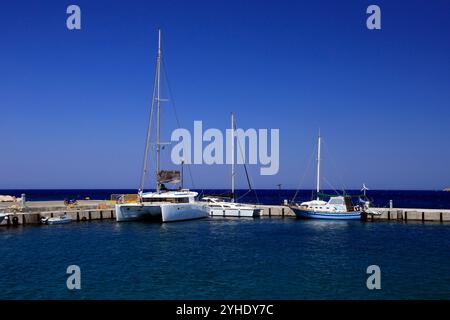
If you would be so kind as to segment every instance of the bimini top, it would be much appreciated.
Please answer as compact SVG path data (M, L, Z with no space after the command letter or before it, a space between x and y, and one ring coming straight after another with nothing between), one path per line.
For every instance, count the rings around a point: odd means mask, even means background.
M351 205L351 201L349 197L337 196L333 196L335 197L330 197L329 201L327 202L321 200L317 200L309 201L301 203L301 206L314 210L327 212L352 211ZM346 202L346 198L348 199Z
M151 198L155 199L164 198L164 199L169 198L192 198L197 196L199 194L196 192L187 190L183 189L184 190L174 191L164 191L159 193L153 192L142 193L141 197L147 199Z

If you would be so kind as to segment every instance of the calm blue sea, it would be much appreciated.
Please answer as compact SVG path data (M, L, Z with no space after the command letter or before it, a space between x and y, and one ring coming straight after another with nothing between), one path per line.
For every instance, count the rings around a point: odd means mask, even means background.
M0 299L414 299L450 299L450 224L433 223L337 221L308 221L289 218L228 219L220 218L210 218L201 220L163 224L139 222L119 223L112 221L74 223L70 225L0 228ZM436 207L430 199L439 199L439 205L448 206L449 197L442 193L409 191L405 193L386 192L399 204L412 198L412 206ZM69 291L66 286L66 270L69 265L78 265L81 269L81 290ZM368 290L366 286L368 265L378 265L381 269L381 290ZM26 192L31 199L56 199L56 195L41 191ZM94 197L94 192L77 190L60 196ZM277 192L267 193L264 201L277 203ZM101 192L95 192L101 198Z
M105 222L73 223L69 225L14 228L0 228L0 269L2 273L0 284L0 299L413 299L450 299L450 226L436 223L354 222L306 221L287 218L234 219L212 218L202 220L164 224L135 222L125 223ZM66 267L74 264L81 268L81 290L69 291L66 287ZM381 290L370 291L366 287L366 267L374 264L381 268Z

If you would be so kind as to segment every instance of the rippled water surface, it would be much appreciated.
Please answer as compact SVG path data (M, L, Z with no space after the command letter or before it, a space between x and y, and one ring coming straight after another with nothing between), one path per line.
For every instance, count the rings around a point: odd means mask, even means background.
M165 224L133 222L127 223L105 222L73 223L69 225L8 228L0 228L0 269L2 273L0 288L0 299L356 299L395 299L418 298L433 299L450 298L450 224L341 221L306 221L289 218L233 219L213 218L200 220ZM366 267L373 264L381 267L381 290L369 291L366 287ZM69 291L66 286L66 267L74 264L81 267L81 290Z

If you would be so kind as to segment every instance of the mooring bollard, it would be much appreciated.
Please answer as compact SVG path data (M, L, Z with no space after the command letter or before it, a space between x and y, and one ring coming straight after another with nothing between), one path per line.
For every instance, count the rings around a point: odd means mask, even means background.
M26 196L23 192L21 195L21 206L24 207L26 206Z

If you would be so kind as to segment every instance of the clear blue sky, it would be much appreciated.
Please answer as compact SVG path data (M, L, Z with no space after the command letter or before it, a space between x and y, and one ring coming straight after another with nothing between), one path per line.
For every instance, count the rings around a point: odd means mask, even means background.
M364 182L374 189L439 189L450 186L450 1L424 1L168 1L17 1L3 2L0 7L0 188L138 188L155 61L157 27L163 28L165 61L182 126L191 129L194 120L203 120L204 127L228 128L230 111L235 111L240 128L280 128L280 172L274 176L258 176L259 167L250 166L254 187L274 189L279 182L286 188L296 188L312 152L319 126L324 137L324 174L335 187L357 188ZM192 166L196 188L229 187L229 168L225 166ZM69 4L78 4L82 11L82 31L66 30L66 9ZM371 4L380 5L382 12L382 30L370 31L366 28L366 7ZM314 171L312 166L301 188L314 187ZM167 137L176 124L172 121L164 124ZM238 186L245 187L244 172L240 169Z

